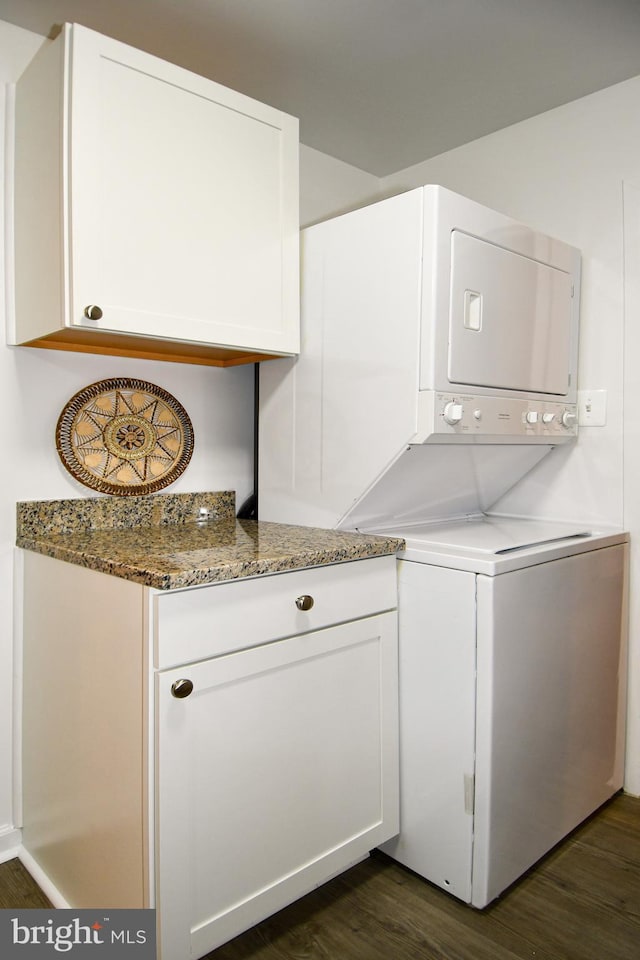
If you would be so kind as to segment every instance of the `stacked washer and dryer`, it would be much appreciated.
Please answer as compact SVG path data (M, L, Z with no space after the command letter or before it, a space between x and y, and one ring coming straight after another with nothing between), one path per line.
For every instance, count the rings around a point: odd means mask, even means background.
M394 858L472 906L483 908L622 786L626 676L625 617L628 538L625 532L594 530L587 524L502 515L494 508L504 494L553 450L575 442L580 276L579 251L441 187L426 186L305 229L302 235L302 347L297 359L271 361L261 366L259 438L259 519L397 535L406 541L398 562L400 670L401 832L382 848Z

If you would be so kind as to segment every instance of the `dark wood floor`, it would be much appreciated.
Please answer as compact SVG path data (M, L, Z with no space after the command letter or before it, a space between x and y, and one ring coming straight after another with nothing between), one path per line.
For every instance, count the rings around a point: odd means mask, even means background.
M526 960L638 960L640 956L640 800L619 795L570 837L492 906L481 912L470 909L382 856L372 857L209 955L210 960ZM47 906L47 901L16 860L0 866L0 907Z
M640 960L640 800L619 795L493 905L481 913L464 905L385 858L370 858L209 955L212 960L517 960Z
M33 908L47 908L51 906L50 902L42 892L18 859L13 859L0 865L0 909Z

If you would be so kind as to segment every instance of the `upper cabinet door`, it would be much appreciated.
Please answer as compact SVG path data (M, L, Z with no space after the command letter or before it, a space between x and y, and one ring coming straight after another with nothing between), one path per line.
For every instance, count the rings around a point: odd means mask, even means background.
M62 56L47 59L61 72L61 209L66 285L62 327L72 330L222 346L287 355L298 351L298 120L183 69L77 25L66 25L56 44L62 44ZM16 172L20 180L20 146L17 141ZM17 107L19 124L22 108L19 83Z

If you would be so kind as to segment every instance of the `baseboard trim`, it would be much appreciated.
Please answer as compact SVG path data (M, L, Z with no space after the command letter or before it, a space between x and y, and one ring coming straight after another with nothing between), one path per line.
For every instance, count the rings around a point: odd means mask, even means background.
M12 827L8 827L0 832L0 863L3 863L18 856L20 851L22 838L20 829Z
M55 908L68 909L70 905L31 854L21 846L17 855L23 865Z

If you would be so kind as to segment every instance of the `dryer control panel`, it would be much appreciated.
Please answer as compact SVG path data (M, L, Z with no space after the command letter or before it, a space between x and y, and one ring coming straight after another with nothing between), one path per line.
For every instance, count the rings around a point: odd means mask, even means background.
M538 399L529 400L462 393L434 393L433 404L428 419L432 419L433 441L447 438L469 441L488 442L491 438L520 443L535 442L558 443L577 437L577 408L575 404L566 404Z

